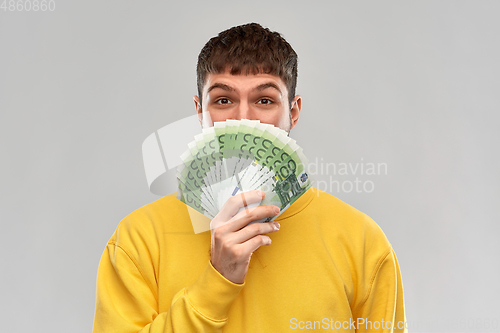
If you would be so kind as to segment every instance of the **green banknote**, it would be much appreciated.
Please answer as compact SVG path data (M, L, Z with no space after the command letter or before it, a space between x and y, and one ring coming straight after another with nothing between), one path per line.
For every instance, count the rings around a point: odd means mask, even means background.
M259 120L228 120L224 122L216 122L213 127L204 129L202 133L196 136L194 141L188 144L188 148L181 158L183 164L177 168L178 190L178 199L210 218L214 218L222 208L224 204L231 196L251 190L262 190L267 194L260 205L276 205L283 212L311 187L311 182L307 169L308 161L295 140L291 139L286 132L269 124L260 123ZM255 222L271 221L276 217L268 217Z

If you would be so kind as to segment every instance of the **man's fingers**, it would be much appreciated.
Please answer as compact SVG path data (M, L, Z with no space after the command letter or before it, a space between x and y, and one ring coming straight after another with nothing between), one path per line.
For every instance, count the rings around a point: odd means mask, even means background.
M258 235L254 237L243 243L239 245L242 249L246 256L249 256L260 247L264 245L270 245L271 243L271 239L269 236L263 235Z
M230 219L237 214L240 208L248 206L248 205L261 202L265 195L265 193L261 191L257 190L250 191L238 194L231 197L226 201L218 215L220 215L221 220L226 221Z
M247 272L249 259L252 253L261 246L271 244L271 239L264 233L268 233L278 230L278 223L256 223L248 225L250 222L278 215L280 211L279 207L271 205L259 206L255 207L255 205L259 205L264 197L266 193L256 190L246 192L232 197L226 202L221 210L211 222L211 261L216 269L224 276L230 280L237 283L242 283Z
M235 215L231 218L231 222L234 221L238 220L245 216L249 215L251 213L255 215L254 210L258 208L259 208L259 210L263 209L258 207L266 207L268 206L252 206L254 207L250 207L243 209L244 208L240 208L240 211ZM270 217L271 216L275 215L273 214L275 213L271 213ZM272 212L273 211L273 209L269 210ZM268 208L266 208L267 211ZM275 206L270 206L273 207Z
M267 217L274 216L278 214L280 210L277 206L269 205L260 206L243 211L238 214L233 218L227 222L226 230L232 232L238 231L243 228L251 222Z
M239 244L243 243L249 240L258 235L262 235L274 232L279 230L280 226L278 222L268 222L266 223L255 223L244 228L236 232L232 238L232 242Z

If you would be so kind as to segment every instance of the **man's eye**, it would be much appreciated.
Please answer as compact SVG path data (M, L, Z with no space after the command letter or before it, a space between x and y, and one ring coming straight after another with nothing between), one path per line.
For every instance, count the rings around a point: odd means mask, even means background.
M222 98L216 101L217 104L228 104L232 102L228 99L226 98Z
M272 104L272 101L270 99L264 98L262 99L260 99L258 103L261 104L267 105Z

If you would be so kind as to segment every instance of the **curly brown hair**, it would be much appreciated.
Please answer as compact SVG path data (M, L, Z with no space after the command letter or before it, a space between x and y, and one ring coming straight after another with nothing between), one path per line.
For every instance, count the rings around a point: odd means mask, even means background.
M197 66L197 78L198 94L201 102L203 87L208 73L222 73L229 71L231 75L264 73L279 76L284 82L287 88L290 107L295 95L297 73L298 57L293 49L280 33L271 31L256 23L251 23L243 25L236 26L222 32L208 41L199 54Z

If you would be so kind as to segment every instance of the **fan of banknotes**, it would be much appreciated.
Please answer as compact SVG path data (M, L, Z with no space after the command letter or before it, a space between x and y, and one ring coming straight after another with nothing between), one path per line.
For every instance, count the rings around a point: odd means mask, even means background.
M272 125L260 123L259 120L227 120L223 122L215 122L213 127L203 129L202 133L196 136L192 142L188 144L188 149L181 156L183 163L177 169L177 177L178 185L177 198L189 206L213 220L224 204L231 196L251 190L260 190L266 193L264 200L258 203L252 204L246 207L271 204L280 207L280 215L311 186L311 181L307 171L308 162L295 140L291 139L285 131ZM279 215L262 219L256 222L266 222L274 219Z

